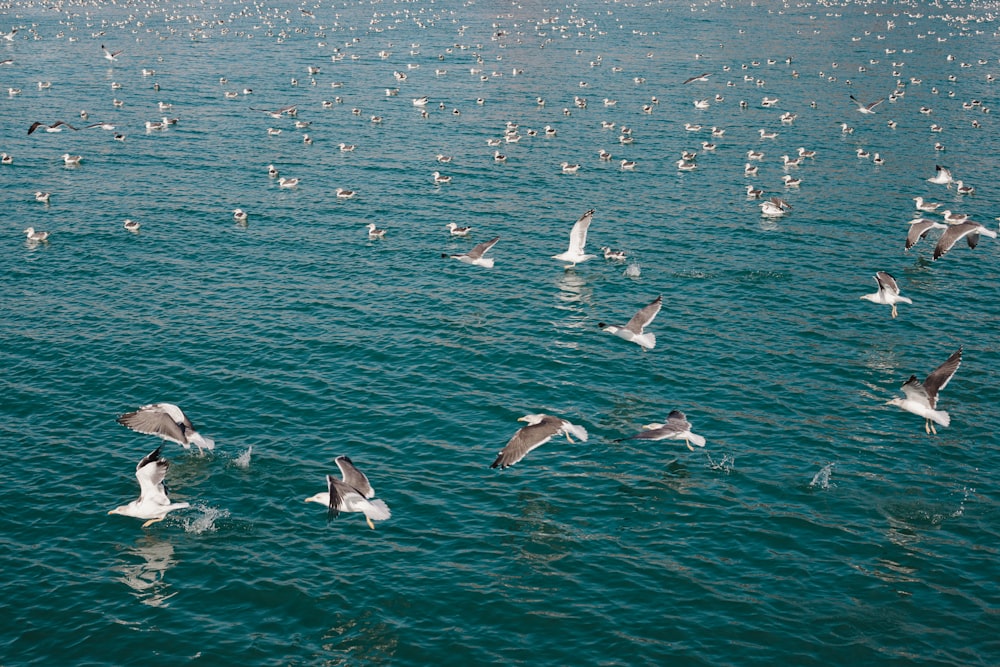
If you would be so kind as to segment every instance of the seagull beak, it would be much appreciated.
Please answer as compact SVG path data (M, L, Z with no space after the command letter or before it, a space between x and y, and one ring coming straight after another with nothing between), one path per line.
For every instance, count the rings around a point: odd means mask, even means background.
M108 515L118 514L118 510L117 509L113 509L108 512Z

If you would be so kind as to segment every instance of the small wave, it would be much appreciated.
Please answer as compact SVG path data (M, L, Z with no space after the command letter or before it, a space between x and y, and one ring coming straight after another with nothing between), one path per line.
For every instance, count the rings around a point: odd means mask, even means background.
M825 490L830 487L830 479L835 463L829 463L829 464L820 469L814 476L809 485L810 488L817 488Z
M226 510L212 508L205 506L196 507L202 514L192 519L185 519L183 523L185 532L199 535L209 532L215 532L217 529L216 520L228 518L231 514Z

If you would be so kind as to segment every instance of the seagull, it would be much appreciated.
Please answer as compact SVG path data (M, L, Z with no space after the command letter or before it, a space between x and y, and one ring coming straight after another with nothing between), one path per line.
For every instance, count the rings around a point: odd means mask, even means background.
M936 165L936 175L928 179L928 182L947 185L954 181L952 175L948 168Z
M601 249L605 260L612 261L621 262L626 260L626 255L625 251L619 250L614 250L610 247L604 246L599 249Z
M875 279L878 285L878 291L874 293L864 295L859 298L879 304L886 304L891 306L891 314L892 318L897 318L897 303L901 303L913 304L909 298L901 296L899 288L893 276L885 271L880 271L875 274Z
M299 183L299 178L293 178L279 177L279 188L295 188Z
M248 218L247 212L240 208L233 209L233 217L235 221L242 223L246 222Z
M451 236L467 236L471 230L471 227L467 226L459 226L453 222L449 222L446 226L450 231Z
M711 73L703 73L703 74L691 77L684 81L683 84L687 84L695 82L706 82L711 75Z
M662 304L662 296L658 296L655 300L638 311L625 326L621 327L598 322L598 326L609 333L616 335L625 340L637 343L645 350L655 348L655 336L652 332L644 333L644 328L650 324L660 311Z
M785 212L792 208L786 201L778 197L772 197L771 199L764 201L759 204L762 216L774 218L784 216Z
M363 513L370 528L374 530L373 520L385 520L391 518L391 512L383 500L374 499L374 491L365 475L355 467L350 458L346 456L338 456L335 460L343 478L339 481L331 475L326 475L328 491L319 493L305 499L305 502L316 502L327 506L330 513L335 516L340 512L359 512Z
M451 182L452 178L451 176L442 175L439 171L434 171L432 174L433 180L435 184L446 184Z
M857 110L863 114L875 114L875 108L881 104L884 100L884 98L867 104L863 103L852 95L850 95L850 99L857 105Z
M44 231L37 231L32 227L28 227L22 232L26 234L28 242L42 242L47 241L50 232Z
M124 50L110 51L102 44L101 48L104 53L104 58L112 62L115 62L117 58Z
M140 229L140 223L136 221L130 219L126 219L123 225L124 229L128 230L128 231L137 233Z
M951 225L960 224L968 221L969 217L967 214L952 213L952 210L946 210L942 212L944 222Z
M47 204L50 202L50 192L37 191L33 194L36 201Z
M138 410L121 415L116 421L127 428L140 433L158 436L166 440L180 444L186 449L190 449L192 444L197 445L200 454L204 449L213 450L215 445L214 440L206 437L197 432L191 422L176 404L164 403L156 403L142 406Z
M163 480L168 470L170 465L168 460L160 458L162 445L141 459L136 468L136 477L140 486L140 494L138 498L126 505L120 506L112 510L108 514L115 514L143 519L149 519L141 526L145 528L152 524L163 520L168 512L189 507L189 503L184 502L178 503L171 502L163 485Z
M335 192L337 198L344 199L349 199L355 197L355 191L348 189L338 187Z
M517 419L528 424L518 430L499 453L497 457L490 467L504 469L516 463L525 457L531 451L548 442L554 437L560 435L565 435L569 442L573 443L571 435L576 436L581 442L586 442L588 438L588 433L583 427L554 416L543 414L529 414Z
M490 240L479 244L466 253L450 255L448 254L442 254L442 258L453 258L468 264L490 268L494 267L494 258L483 256L488 251L499 241L500 237L498 236Z
M962 347L950 356L947 360L931 373L927 377L922 383L913 375L901 386L906 398L893 398L885 405L895 405L907 411L925 418L925 430L928 434L937 433L934 423L947 427L950 423L950 417L946 411L940 411L936 409L938 393L945 388L960 366L962 357Z
M367 225L368 235L369 239L371 240L384 238L386 230L377 228L374 223L370 223Z
M45 129L46 132L54 133L62 131L63 126L73 130L79 130L77 128L64 121L59 120L49 125L39 121L35 121L28 129L27 134L30 135L40 127Z
M668 415L666 423L661 424L657 423L643 426L645 430L633 436L626 438L626 440L639 439L656 441L665 439L678 440L684 440L689 450L694 451L692 444L699 447L704 447L706 443L705 437L691 432L691 426L684 413L678 410L672 410Z
M584 252L588 230L595 212L593 208L586 212L576 221L571 230L568 249L563 253L552 256L553 259L571 263L564 268L571 268L580 263L596 257L595 255L589 255Z
M969 221L956 224L948 227L939 239L933 254L933 259L936 260L950 250L960 239L965 238L970 249L974 249L978 243L980 234L993 238L997 238L997 232L988 229L979 223Z
M269 177L273 178L277 178L279 176L279 172L275 166L272 164L267 166Z
M82 156L78 155L73 155L66 153L61 156L66 166L77 166L81 163Z
M918 218L909 222L910 228L908 232L904 249L908 251L920 240L924 238L931 229L944 229L948 226L939 222L922 218Z
M925 201L922 197L918 196L913 198L915 202L916 208L917 210L925 212L934 212L942 205L939 203L934 203Z

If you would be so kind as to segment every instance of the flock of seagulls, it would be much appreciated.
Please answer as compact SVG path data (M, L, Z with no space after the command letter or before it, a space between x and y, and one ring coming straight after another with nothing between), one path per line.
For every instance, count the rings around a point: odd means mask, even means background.
M933 232L941 231L932 253L936 261L964 240L970 249L976 248L982 236L996 238L997 232L959 212L937 211L942 205L914 196L919 217L910 221L904 249L908 251ZM338 456L339 479L327 474L327 490L305 499L326 506L330 512L362 512L369 526L392 516L386 503L376 498L367 477L345 456ZM214 441L200 434L177 405L156 402L120 416L117 421L127 428L204 452L215 447ZM162 445L139 460L135 473L140 489L139 498L110 512L145 520L144 527L164 519L169 512L189 507L188 503L171 503L163 483L170 463L161 456ZM938 396L955 374L962 360L961 347L921 383L914 375L901 386L906 398L895 398L887 403L924 418L927 434L937 433L934 425L949 426L949 413L937 409ZM519 419L527 424L516 432L489 467L504 469L517 463L535 449L558 437L587 442L586 428L550 414L529 414ZM659 295L620 326L599 322L600 329L648 351L656 348L656 335L649 329L664 305ZM706 438L694 433L685 413L672 409L664 423L650 424L627 440L655 441L682 440L690 451L706 446ZM762 146L779 145L786 127L797 122L799 114L786 109L771 127L757 128L742 172L747 178L758 177L767 151ZM566 251L550 256L568 271L598 256L587 252L587 236L596 212L591 207L572 226ZM725 101L722 88L713 95L703 90L729 73L728 66L719 71L704 71L677 83L698 91L692 112L709 115ZM898 318L898 304L912 304L889 271L875 272L878 291L859 298L890 307L892 319ZM799 147L796 156L782 155L781 192L791 199L804 180L788 171L807 171L809 162L817 159L817 151ZM794 208L782 195L767 196L765 189L749 183L745 192L764 218L775 220L787 216ZM686 177L699 169L699 156L713 153L725 140L726 128L710 125L713 142L701 141L702 151L684 151L674 165ZM495 267L494 256L487 256L501 238L497 235L461 253L441 253L441 257L488 269ZM276 125L293 119L297 130L310 128L310 121L298 120L299 103L270 108L247 107ZM115 123L101 122L78 127L62 120L32 122L27 135L88 129L117 130ZM846 96L863 117L875 116L906 93L902 78L891 95L866 103L851 95ZM949 167L939 166L927 182L947 187L962 196L974 194L975 188L955 178ZM488 139L490 148L519 143L521 136L517 124L509 120L502 137ZM280 189L291 190L312 180L282 176L272 163L266 171ZM603 129L616 130L620 146L629 146L635 141L631 128L603 120ZM585 176L587 166L564 159L558 163L560 173L577 178ZM859 160L871 159L876 166L885 165L883 154L859 146L854 153ZM411 97L414 113L429 114L434 110L428 95ZM163 131L178 121L165 117L145 123L148 131ZM29 243L47 242L49 233L29 227L23 230ZM768 94L760 98L761 109L779 109L783 96ZM452 222L446 226L452 237L468 237L472 228ZM366 227L369 240L384 240L387 231L370 222ZM563 113L567 116L587 108L587 101L578 95ZM434 170L430 178L434 186L450 185L453 176ZM100 45L104 59L115 65L124 52ZM66 152L60 157L66 167L79 167L85 158ZM654 96L634 112L652 115L661 101ZM602 247L603 257L609 261L625 261L625 252ZM377 125L386 120L382 114L366 115L357 107L351 112ZM234 221L246 225L250 215L241 207L231 209ZM636 160L622 159L617 163L623 173L637 170ZM688 121L683 132L699 133L710 126ZM335 188L333 198L353 199L355 190ZM225 91L225 99L240 99L254 92L246 87L243 92ZM507 164L508 156L497 149L492 152L493 164ZM399 69L392 73L400 88L410 77ZM625 105L604 97L603 109L617 110ZM485 63L478 55L476 71L483 83L491 78L480 69ZM51 193L37 190L35 200L49 205ZM540 136L555 138L559 130L546 124ZM611 152L602 148L596 155L605 164L612 160ZM844 121L840 133L846 137L854 134L854 128ZM306 69L313 82L322 70L316 65ZM272 126L265 131L277 141L283 130ZM124 228L138 233L140 224L126 219ZM341 153L354 152L355 144L339 143ZM438 153L436 162L449 165L452 157ZM765 87L765 81L747 74L755 87ZM172 111L171 103L160 102L158 112ZM345 55L339 47L331 59L337 63ZM395 97L401 88L386 89L386 98ZM322 106L329 108L344 101L339 98ZM934 110L922 106L920 113L930 116ZM155 76L155 70L143 69L142 76ZM11 164L14 158L3 153L4 164ZM744 99L738 107L746 110L751 104ZM538 96L537 108L544 108L545 100ZM312 137L306 134L302 143L312 144ZM447 71L439 68L434 76L445 76ZM634 84L641 85L645 80L637 76ZM689 114L693 105L684 103Z

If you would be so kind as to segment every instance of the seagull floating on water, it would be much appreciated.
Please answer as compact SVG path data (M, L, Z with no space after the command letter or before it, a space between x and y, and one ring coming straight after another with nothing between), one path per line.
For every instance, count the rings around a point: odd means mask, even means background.
M198 447L200 454L204 449L213 450L215 445L214 440L206 437L197 432L191 422L178 406L170 403L157 403L142 406L138 410L121 415L116 421L127 428L140 433L157 436L164 439L181 445L186 449L190 449L192 444Z
M947 427L950 423L950 417L947 412L936 409L939 392L945 388L960 366L962 358L962 349L961 347L921 382L913 375L903 384L902 389L906 398L893 398L885 405L895 405L907 411L925 418L925 430L928 434L937 433L934 423Z
M29 227L22 231L26 234L28 242L42 242L47 241L50 232L44 231L36 231L33 227Z
M874 303L891 305L891 318L897 318L897 303L902 303L913 304L909 298L901 296L899 288L893 276L887 272L880 271L875 274L875 279L878 285L878 291L874 293L864 295L859 298L870 301Z
M128 504L115 508L108 513L148 520L141 526L145 528L152 524L163 520L168 512L189 507L189 502L172 503L163 484L163 480L169 468L169 461L160 457L162 445L142 458L136 467L136 477L140 486L140 496Z
M665 439L678 440L684 440L689 450L694 451L692 444L699 447L704 447L706 443L705 437L691 432L691 425L684 413L678 410L672 410L669 414L665 423L656 423L643 426L645 430L637 434L623 439L628 440L638 439L656 441Z
M581 216L574 224L571 230L568 249L563 253L551 257L554 259L570 263L566 268L572 268L577 264L594 258L596 255L589 255L584 252L588 232L595 210L591 208Z
M927 180L932 183L948 185L953 182L953 178L951 172L948 168L938 165L936 165L936 170L935 175Z
M651 332L644 332L645 327L653 321L662 308L662 296L658 296L655 300L637 312L626 325L620 327L599 322L598 326L607 332L615 335L627 341L635 342L645 350L654 349L656 342L655 335Z
M446 226L449 230L452 236L459 236L463 237L468 235L472 228L468 226L460 226L453 222L449 222Z
M370 528L374 530L373 520L385 520L391 518L391 513L384 501L374 498L375 493L367 477L356 467L348 456L339 456L334 460L341 472L342 479L338 480L331 475L326 475L328 490L305 499L305 502L316 502L327 506L331 514L335 516L340 512L359 512L363 513Z
M582 442L586 442L588 438L588 433L583 427L557 417L545 414L529 414L517 419L528 424L518 430L499 453L490 467L504 469L518 462L533 450L548 442L554 437L560 435L565 435L569 442L573 443L571 435L575 436Z

